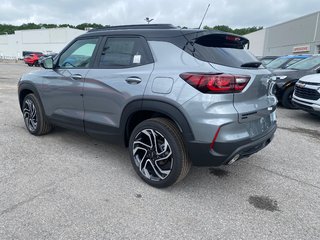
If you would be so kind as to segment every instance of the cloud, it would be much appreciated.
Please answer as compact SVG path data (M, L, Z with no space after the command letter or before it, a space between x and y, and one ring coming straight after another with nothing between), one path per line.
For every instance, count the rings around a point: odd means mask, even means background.
M318 6L318 0L284 0L280 1L272 0L259 1L247 0L240 0L236 1L232 0L168 0L109 0L105 1L99 0L58 0L52 1L26 0L2 0L0 11L0 23L15 24L20 24L29 22L42 23L53 23L58 24L67 23L75 25L85 22L99 23L104 25L143 24L145 17L155 18L154 23L171 23L175 25L191 27L198 27L209 2L211 5L203 25L213 26L216 25L227 25L231 27L271 26L292 19L317 11L314 6Z

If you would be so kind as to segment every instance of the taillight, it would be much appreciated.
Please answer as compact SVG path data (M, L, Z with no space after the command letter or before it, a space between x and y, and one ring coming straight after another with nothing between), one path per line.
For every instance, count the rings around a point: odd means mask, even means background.
M197 73L183 73L179 76L193 87L204 93L234 93L241 92L246 86L250 80L250 76L242 75L220 74Z

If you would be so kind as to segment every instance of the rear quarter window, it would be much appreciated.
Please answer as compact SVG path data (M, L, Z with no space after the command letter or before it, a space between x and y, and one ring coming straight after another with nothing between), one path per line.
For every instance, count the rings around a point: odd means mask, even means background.
M152 60L148 51L145 40L139 37L109 37L105 44L99 60L99 68L126 68L139 66L148 64L152 62Z

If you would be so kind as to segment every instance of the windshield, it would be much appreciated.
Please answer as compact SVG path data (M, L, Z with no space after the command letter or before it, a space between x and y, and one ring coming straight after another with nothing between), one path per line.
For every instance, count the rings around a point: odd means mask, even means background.
M317 57L312 57L298 62L290 66L289 69L306 70L314 68L320 65L320 56L315 56Z
M268 64L267 65L266 67L269 68L273 69L282 68L286 68L306 58L278 58Z
M274 60L267 64L266 67L269 68L275 69L278 68L287 61L289 60L286 58L278 58Z

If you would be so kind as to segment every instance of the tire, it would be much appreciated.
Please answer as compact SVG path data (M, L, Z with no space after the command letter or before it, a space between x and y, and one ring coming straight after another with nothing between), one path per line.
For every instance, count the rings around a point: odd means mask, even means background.
M46 134L50 132L52 128L52 125L48 122L46 118L40 102L36 97L34 94L29 94L24 98L23 102L22 107L23 116L26 128L32 134L38 136Z
M33 65L34 64L28 63L28 66L32 67Z
M137 125L130 136L129 144L129 148L131 160L134 169L141 178L148 184L157 188L163 188L168 187L178 182L184 178L190 170L191 162L189 159L186 148L183 141L181 133L173 122L164 118L153 118L144 121Z
M295 109L297 108L293 105L292 100L292 98L294 90L294 86L290 86L292 87L288 87L284 92L282 96L281 102L284 107L290 109Z

